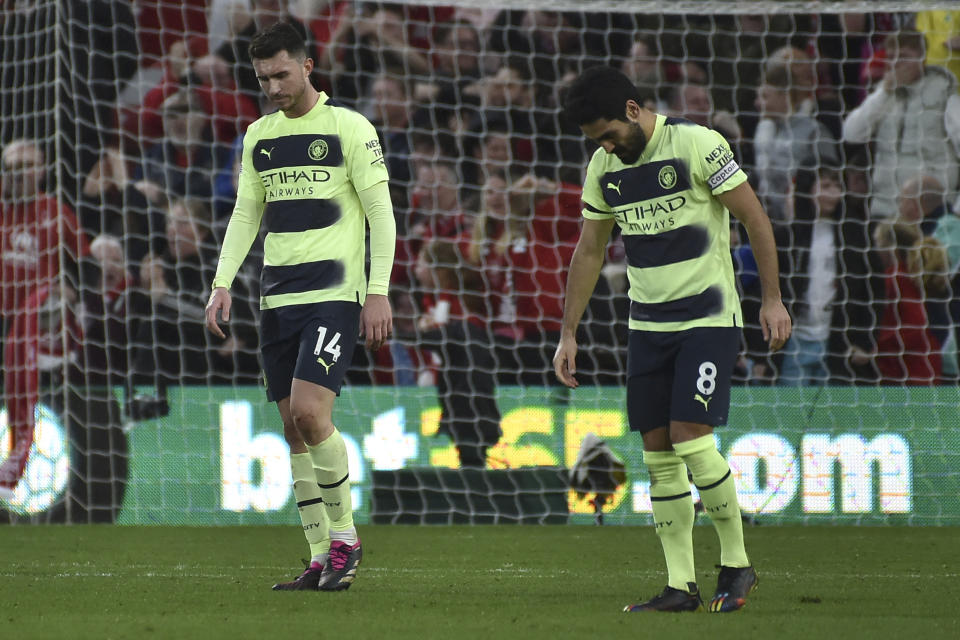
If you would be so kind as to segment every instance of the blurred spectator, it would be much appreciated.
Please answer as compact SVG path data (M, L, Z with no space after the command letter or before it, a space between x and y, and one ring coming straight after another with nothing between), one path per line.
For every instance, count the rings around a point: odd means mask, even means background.
M259 116L259 106L255 99L236 91L232 70L227 62L217 56L206 56L206 43L201 37L194 37L187 40L175 41L163 61L163 76L157 84L148 90L140 101L121 109L121 127L125 136L122 148L129 153L138 154L162 139L164 132L162 103L178 91L192 91L198 99L203 111L210 116L213 138L217 143L228 144Z
M371 85L372 118L369 118L376 128L380 136L382 148L390 179L391 197L395 207L402 212L407 206L407 192L411 179L410 158L411 150L409 138L410 118L410 109L407 84L402 76L380 74Z
M460 180L456 167L445 161L419 167L411 192L411 216L412 224L409 236L423 243L433 237L456 237L467 229L469 223L460 195ZM420 252L418 247L413 254Z
M756 160L757 192L773 222L788 222L792 217L792 193L797 170L802 166L815 166L825 162L837 166L839 162L837 144L827 129L810 114L810 103L801 99L807 90L795 88L789 64L769 68L757 94L756 105L762 117L754 138Z
M788 66L791 80L791 93L799 111L811 114L825 126L835 140L842 138L842 108L834 92L828 87L820 87L818 68L811 56L805 51L789 45L775 51L765 63L765 72L779 66Z
M430 314L420 319L417 344L439 355L440 362L436 378L438 395L442 409L439 432L448 434L457 446L461 467L486 467L486 450L497 443L501 436L499 410L496 402L495 361L493 355L489 321L490 317L484 280L480 270L463 256L460 246L452 240L436 238L427 243L421 251L416 275L423 286L440 302ZM450 299L456 299L457 304L450 304Z
M871 211L872 216L891 218L898 212L896 202L898 191L906 180L920 173L936 178L946 189L948 198L952 201L956 194L958 169L957 146L960 142L960 98L957 94L957 80L945 68L924 65L924 37L915 31L906 30L887 37L889 66L879 87L858 107L848 115L844 123L844 140L853 143L870 143L874 144Z
M4 397L10 441L8 455L0 466L0 498L9 499L24 472L34 437L35 421L35 408L39 398L42 374L58 378L70 363L77 361L82 336L73 311L78 302L78 296L72 288L56 282L47 282L33 289L13 315L9 330L5 335L4 366Z
M214 178L213 193L213 203L215 219L215 235L220 239L225 232L226 224L235 204L242 157L242 150L243 136L239 135L232 143L223 166Z
M167 212L166 229L166 248L159 254L149 253L141 263L139 278L140 287L131 300L132 333L135 337L132 363L135 383L156 385L161 399L167 386L177 384L242 383L255 384L259 379L259 367L256 355L257 340L249 294L242 279L235 281L232 291L234 300L227 341L211 344L204 326L204 309L215 270L217 251L210 238L212 218L208 205L196 199L173 200Z
M99 268L100 282L92 301L88 301L83 326L85 356L88 376L92 374L110 384L123 384L127 378L129 369L128 358L129 337L127 333L129 317L128 302L129 291L136 284L123 253L123 246L119 239L111 235L103 234L94 238L90 245L91 256Z
M480 265L500 300L495 326L499 341L498 356L502 382L541 385L554 383L549 366L561 326L566 267L570 261L579 231L580 189L571 185L562 185L527 173L508 185L503 173L490 176L484 190L484 207L473 226L469 255L472 263ZM497 190L506 188L506 198L496 197Z
M413 270L422 246L432 238L455 238L467 231L469 222L460 198L460 182L456 167L448 162L422 163L417 170L416 178L411 190L410 203L410 215L403 225L407 230L405 234L398 234L393 270L391 278L392 284L402 287L412 287L415 283Z
M162 227L162 207L165 197L155 206L148 199L148 194L159 196L159 189L149 189L145 180L134 180L129 158L118 148L107 148L98 162L84 180L78 214L82 229L92 235L107 233L123 239L127 258L136 263L151 247L159 242L159 231Z
M657 39L650 36L640 36L633 42L628 56L621 66L621 70L639 87L645 87L656 90L663 81L664 77Z
M846 383L876 380L876 375L869 366L855 365L849 359L854 352L869 353L873 351L872 330L876 326L878 314L870 284L871 266L864 229L845 215L841 171L822 165L818 168L805 168L798 173L794 221L789 225L780 225L776 231L784 299L794 321L794 331L785 347L779 381L787 385L825 385L828 381Z
M211 11L215 8L211 5L219 5L221 0L205 0L204 2L172 3L167 0L138 0L131 8L135 11L137 29L135 42L139 41L139 46L145 67L155 65L158 61L168 56L177 43L188 37L208 34L208 24L204 5L209 1ZM248 0L226 0L237 4ZM105 15L101 18L107 19Z
M719 108L730 110L737 114L748 138L752 136L757 121L752 115L756 97L755 86L749 80L762 78L764 62L778 49L787 44L802 46L812 32L809 16L782 14L771 15L757 14L739 14L734 16L716 16L709 21L714 23L703 38L696 33L687 38L677 38L677 42L687 46L685 56L708 61L714 99Z
M882 382L887 384L930 385L936 383L942 376L941 344L931 330L927 308L924 302L928 295L947 295L939 288L946 285L943 273L926 272L925 258L929 264L937 247L928 247L925 257L921 233L915 225L883 223L876 228L876 246L885 253L888 266L886 273L886 304L877 333L877 351L873 354L853 354L855 359L868 362L872 357L880 373Z
M315 64L314 79L319 80L323 90L332 89L328 73L333 67L336 44L340 41L342 34L349 26L349 19L352 15L353 2L341 0L301 0L300 4L301 10L296 16L306 24L312 35L316 58L314 58Z
M558 80L568 71L578 72L582 61L584 42L582 27L583 15L579 13L533 10L503 9L491 26L489 44L491 51L513 59L515 68L527 78L528 85L536 92L541 91Z
M881 54L885 56L884 45L886 36L908 26L913 14L905 13L873 12L845 12L841 13L823 13L818 15L819 33L816 43L820 59L826 61L826 84L837 89L842 115L862 102L869 87L870 78L877 68L882 77L883 65Z
M143 182L137 187L146 197L151 204L162 205L168 197L186 197L207 198L212 195L214 175L226 164L224 147L214 142L210 119L196 93L188 90L181 90L167 98L161 106L165 135L163 141L154 145L146 151L141 169Z
M960 213L947 203L943 203L943 215L937 217L937 225L934 229L932 235L946 249L951 273L960 270ZM927 204L934 207L936 201Z
M460 20L449 24L437 25L434 33L435 45L433 53L433 66L436 73L442 81L450 82L457 85L474 81L480 78L482 73L482 52L480 35L476 27L468 22Z
M96 162L99 150L116 142L116 119L115 104L118 88L136 72L138 55L135 20L129 2L118 0L63 0L59 2L4 2L0 42L0 111L3 117L4 143L15 137L32 138L50 158L56 156L61 170L56 172L57 186L67 205L76 206L78 183Z
M709 89L703 85L691 83L685 83L671 86L667 93L667 99L666 103L668 115L687 119L695 123L718 131L725 137L732 147L736 147L739 143L742 133L741 129L733 114L724 110L715 110Z
M210 50L215 51L225 44L231 41L239 29L246 25L250 18L250 0L207 0L206 15L206 27L205 31Z
M948 211L948 207L943 186L935 177L919 175L906 180L901 187L897 198L898 210L898 221L918 225L922 236L932 235L943 217Z
M915 21L915 28L925 36L926 52L925 64L941 66L947 69L956 77L960 77L960 10L928 10L916 12Z
M336 40L327 46L331 53L323 58L330 61L333 89L339 100L351 103L369 92L368 88L372 78L381 73L395 74L401 76L428 76L432 68L427 54L413 45L407 28L408 24L403 6L384 3L351 3L351 7L342 22L344 28L336 33Z
M127 157L118 149L106 149L100 161L85 179L80 215L85 228L97 233L109 233L125 239L127 256L135 263L149 251L157 251L162 248L164 227L163 212L170 198L194 197L208 199L212 196L217 173L227 165L227 150L213 141L210 119L195 92L184 89L167 97L161 105L165 136L146 150L140 165L131 169Z
M528 138L512 135L507 120L502 117L491 117L481 124L478 131L472 132L468 141L468 151L473 162L469 165L471 169L467 182L472 185L484 185L489 176L496 173L507 174L517 161L520 153L525 153L529 161L531 149Z
M25 139L15 139L5 146L0 157L2 164L2 192L0 196L0 212L2 219L0 230L0 247L2 263L2 303L0 314L5 330L15 312L23 308L27 299L41 289L58 283L61 272L76 274L77 262L90 252L87 238L80 230L76 216L72 209L45 190L47 167L45 155L36 142ZM61 263L61 252L67 262Z

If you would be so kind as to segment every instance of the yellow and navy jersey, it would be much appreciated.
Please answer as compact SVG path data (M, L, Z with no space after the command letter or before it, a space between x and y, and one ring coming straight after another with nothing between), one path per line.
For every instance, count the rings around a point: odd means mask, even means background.
M743 326L730 251L729 212L715 196L742 184L748 179L735 160L728 143L719 133L685 120L657 115L654 131L636 164L624 165L617 156L598 149L590 161L583 190L584 218L598 220L614 218L622 231L628 269L631 329L654 331L680 331L696 327L720 327Z
M289 118L280 111L264 116L249 126L244 138L242 162L238 188L238 200L262 203L262 223L267 232L264 242L264 264L261 280L261 308L269 309L298 304L332 301L351 301L363 304L366 294L365 257L365 214L357 193L389 178L377 134L371 123L359 113L335 104L322 91L317 104L304 116Z

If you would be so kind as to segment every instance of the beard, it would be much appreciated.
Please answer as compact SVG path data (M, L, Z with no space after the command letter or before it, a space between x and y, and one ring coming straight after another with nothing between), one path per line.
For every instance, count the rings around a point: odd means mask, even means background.
M623 164L628 165L636 163L643 152L647 144L647 139L641 127L638 123L631 122L629 134L623 144L615 146L612 153L618 157Z

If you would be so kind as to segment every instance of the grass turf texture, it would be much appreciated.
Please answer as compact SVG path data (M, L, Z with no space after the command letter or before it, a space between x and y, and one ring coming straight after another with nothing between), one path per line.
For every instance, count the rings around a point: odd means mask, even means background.
M665 583L661 553L652 529L644 527L533 526L419 527L363 526L364 558L356 585L345 593L272 592L272 583L293 578L307 549L296 527L188 528L81 526L0 527L0 630L9 638L271 638L276 637L363 638L524 638L738 638L960 638L960 583L956 557L957 528L758 527L746 530L748 548L760 574L760 585L743 611L733 614L624 614L623 605L655 595ZM705 599L714 592L718 551L713 528L704 525L695 529L698 574Z

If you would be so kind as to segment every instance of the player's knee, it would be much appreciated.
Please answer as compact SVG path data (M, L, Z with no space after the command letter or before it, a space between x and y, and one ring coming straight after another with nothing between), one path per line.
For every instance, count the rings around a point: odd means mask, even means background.
M299 449L303 447L303 439L292 418L289 420L284 420L283 427L284 439L292 451L299 451Z
M296 403L298 402L291 402L290 411L293 424L298 431L303 432L304 428L310 428L318 422L319 416L319 412L318 407L308 402Z

